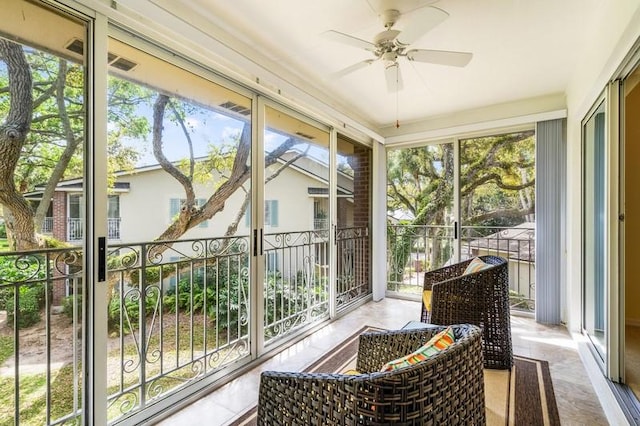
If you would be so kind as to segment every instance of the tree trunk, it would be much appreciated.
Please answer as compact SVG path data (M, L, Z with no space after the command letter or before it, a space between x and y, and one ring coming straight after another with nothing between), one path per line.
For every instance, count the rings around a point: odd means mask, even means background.
M12 247L17 250L27 250L37 248L38 242L36 237L31 206L16 188L14 178L15 170L30 128L33 108L32 79L31 71L21 46L12 42L0 39L0 56L7 65L9 82L10 102L9 111L5 121L0 127L0 192L0 202L11 214L11 219L6 225L13 238Z
M64 92L66 84L67 68L67 62L63 59L59 59L59 63L58 76L55 85L56 101L58 110L66 141L66 147L55 166L48 180L42 195L42 199L36 210L34 220L34 226L37 231L41 230L44 219L47 212L57 185L60 180L64 177L64 174L80 143L81 138L76 138L72 128L66 106Z

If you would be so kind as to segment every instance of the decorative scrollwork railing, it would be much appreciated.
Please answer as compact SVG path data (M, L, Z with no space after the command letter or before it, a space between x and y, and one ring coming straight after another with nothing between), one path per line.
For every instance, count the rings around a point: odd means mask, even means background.
M420 294L422 287L422 281L425 271L438 268L453 261L453 250L455 242L453 238L453 226L388 225L388 235L387 263L388 272L387 281L387 290L396 293ZM511 227L462 226L460 242L462 260L472 257L488 254L508 258L510 267L509 275L512 308L532 311L535 307L535 229L527 224Z
M108 372L109 382L109 419L114 420L126 416L205 376L217 373L228 365L249 357L249 243L247 237L242 237L151 242L147 243L113 245L109 247L108 264L112 298L109 307L109 328L114 341L109 358Z
M82 316L82 251L77 248L66 248L21 252L0 252L0 330L0 344L3 356L0 371L0 384L8 396L0 406L0 419L9 419L10 424L31 423L36 417L38 424L54 425L80 422L83 405L81 396L83 379L82 350L83 345L81 328ZM60 304L64 306L64 313L59 309Z
M264 318L265 323L264 330L265 344L268 344L302 327L327 318L329 313L328 264L329 260L328 245L328 231L324 230L307 231L266 234L264 238L265 255Z
M350 227L348 228L339 228L336 233L337 259L337 310L342 310L354 302L360 300L371 293L369 231L367 227Z

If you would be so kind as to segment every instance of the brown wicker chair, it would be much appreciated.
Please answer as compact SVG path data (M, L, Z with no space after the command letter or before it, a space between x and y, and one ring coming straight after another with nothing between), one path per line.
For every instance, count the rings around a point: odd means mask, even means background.
M467 324L453 326L456 340L451 346L426 361L389 372L378 372L385 363L411 353L444 327L371 333L365 333L360 336L357 363L358 375L266 371L261 374L258 409L258 425L374 425L388 424L419 425L486 425L481 337L480 328Z
M513 355L510 322L508 263L505 258L494 256L479 256L483 261L494 266L468 275L462 275L471 259L425 273L424 290L432 290L431 303L431 311L429 312L423 300L421 322L443 325L463 323L475 324L483 330L483 347L485 368L510 369L513 363Z

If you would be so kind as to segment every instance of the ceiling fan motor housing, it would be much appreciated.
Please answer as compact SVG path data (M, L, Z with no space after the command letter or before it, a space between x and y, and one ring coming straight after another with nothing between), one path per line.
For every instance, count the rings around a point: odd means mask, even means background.
M397 52L393 51L389 51L382 54L381 57L385 65L385 67L390 65L395 64L398 56Z
M397 21L400 16L400 12L397 10L393 9L389 9L384 11L379 15L379 16L382 21L385 28L390 29Z

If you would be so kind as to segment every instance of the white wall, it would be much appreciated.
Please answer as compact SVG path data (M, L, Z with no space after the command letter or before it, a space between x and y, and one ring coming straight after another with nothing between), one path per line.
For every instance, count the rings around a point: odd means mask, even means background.
M170 198L184 198L184 191L177 181L162 170L155 170L120 177L118 181L130 183L130 192L120 194L121 242L134 242L151 241L161 234L170 223ZM278 215L279 219L277 227L265 227L264 233L298 231L313 229L313 198L308 195L307 187L321 187L318 181L291 169L286 169L278 177L267 184L266 189L265 200L275 199L279 201ZM224 236L228 226L234 219L244 198L244 192L238 190L228 199L225 209L209 220L207 228L195 227L187 232L181 239ZM214 192L214 181L205 184L197 183L194 187L197 198L207 198ZM239 222L237 235L249 235L244 217Z
M567 167L567 218L581 218L581 162L575 160L581 158L581 121L603 90L632 47L634 42L640 37L640 2L636 0L618 0L600 3L599 36L592 41L591 48L585 52L584 60L567 89L568 118L567 123L567 156L569 160ZM567 264L571 266L567 268L566 310L563 315L569 329L575 331L580 330L581 318L581 220L567 220Z

